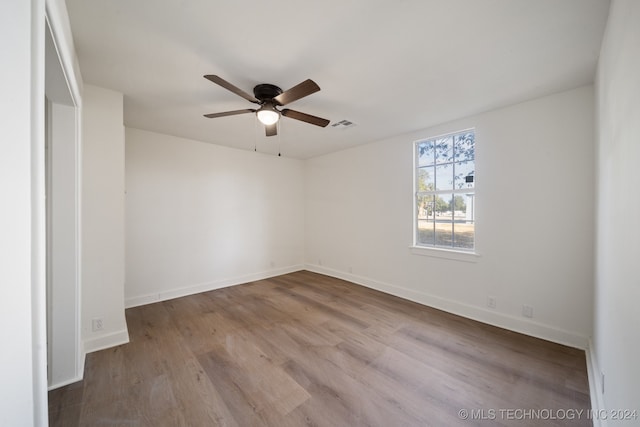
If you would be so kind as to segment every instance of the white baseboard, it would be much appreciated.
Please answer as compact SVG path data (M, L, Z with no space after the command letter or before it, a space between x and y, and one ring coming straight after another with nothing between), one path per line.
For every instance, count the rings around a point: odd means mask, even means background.
M86 354L80 349L79 349L76 362L76 370L75 374L71 377L58 381L48 385L47 390L49 391L72 384L79 381L83 381L85 358ZM82 348L82 345L78 346Z
M598 414L602 413L607 414L602 393L602 388L601 373L595 352L593 342L589 338L588 346L586 353L587 371L588 375L592 412ZM592 417L593 427L607 427L607 421L605 417Z
M292 266L284 267L261 272L254 273L205 283L198 284L152 294L130 297L125 300L125 307L129 308L177 298L231 286L265 279L305 269L304 265L294 265Z
M79 381L82 381L83 377L84 376L77 376L79 377L74 377L60 382L49 385L47 389L49 391L62 387L72 384Z
M84 380L84 372L86 357L86 353L84 349L84 343L81 347L80 352L80 356L78 360L78 375L82 381L83 378Z
M419 291L385 283L369 278L348 273L313 264L306 264L304 269L345 280L386 293L413 301L421 304L488 324L568 346L584 350L588 349L588 337L579 334L536 322L478 307L443 298Z
M128 343L129 339L128 331L125 329L123 330L113 332L88 339L83 341L84 353L85 355L89 353L109 348ZM84 357L81 358L82 365L82 369L84 372Z

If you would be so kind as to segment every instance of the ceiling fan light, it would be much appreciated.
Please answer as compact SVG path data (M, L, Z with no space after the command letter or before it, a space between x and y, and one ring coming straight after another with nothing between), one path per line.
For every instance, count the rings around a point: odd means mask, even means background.
M271 125L276 123L279 119L279 114L277 111L269 109L261 109L257 112L257 116L260 121L261 122L265 125Z

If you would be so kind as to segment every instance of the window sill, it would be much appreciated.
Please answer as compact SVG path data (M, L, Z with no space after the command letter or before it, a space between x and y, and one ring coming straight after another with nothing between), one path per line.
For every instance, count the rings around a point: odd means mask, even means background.
M412 254L417 255L434 257L465 262L474 263L478 262L479 254L475 252L459 251L440 248L433 248L418 246L410 246L409 248Z

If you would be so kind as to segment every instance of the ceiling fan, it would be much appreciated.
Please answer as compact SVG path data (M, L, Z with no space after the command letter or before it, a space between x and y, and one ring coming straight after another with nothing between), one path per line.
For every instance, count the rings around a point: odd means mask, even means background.
M205 75L204 77L214 83L240 96L249 101L259 105L258 109L244 109L217 113L205 114L204 116L208 118L214 118L249 113L256 113L258 118L265 126L266 132L266 136L273 136L277 134L277 123L281 115L287 117L322 127L326 127L330 121L322 118L286 108L279 110L277 107L286 105L316 92L321 89L313 80L308 79L286 91L272 84L260 84L254 87L253 92L253 96L216 75Z

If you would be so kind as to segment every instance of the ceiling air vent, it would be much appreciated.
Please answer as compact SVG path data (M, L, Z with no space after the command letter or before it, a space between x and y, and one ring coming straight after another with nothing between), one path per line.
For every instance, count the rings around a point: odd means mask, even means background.
M330 126L336 129L345 129L350 128L355 126L356 124L351 121L347 120L341 120L341 121L334 123Z

